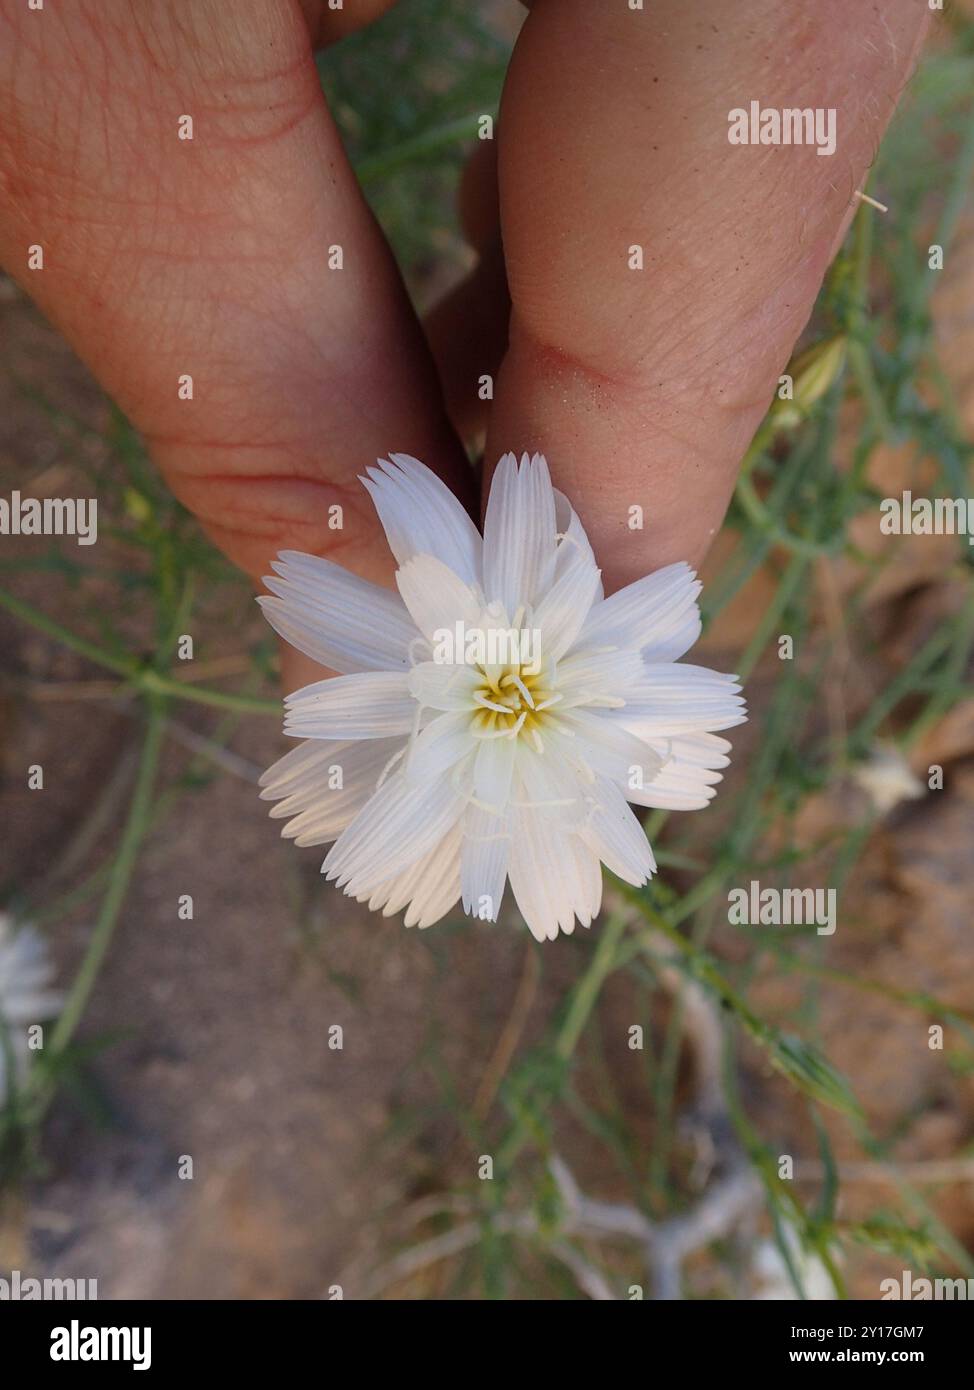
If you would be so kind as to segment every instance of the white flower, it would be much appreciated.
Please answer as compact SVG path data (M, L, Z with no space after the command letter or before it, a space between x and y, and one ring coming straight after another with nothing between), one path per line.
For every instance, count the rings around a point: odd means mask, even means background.
M926 788L913 771L903 754L894 746L877 744L872 747L867 761L857 764L853 770L853 780L865 791L878 815L885 816L903 801L918 799L925 795Z
M293 646L342 675L300 689L286 700L285 732L305 740L264 774L262 796L279 802L270 814L292 818L282 832L301 846L334 842L321 868L349 894L390 916L406 908L405 925L430 926L462 899L464 912L496 921L507 880L528 927L539 940L591 923L602 902L601 862L629 884L642 885L655 870L654 854L629 803L688 810L706 805L728 761L729 743L714 734L746 719L735 678L677 662L699 636L698 583L687 564L672 564L605 599L591 546L568 500L552 488L544 457L502 458L493 479L482 535L446 485L416 459L394 453L363 477L397 562L398 595L362 580L326 560L291 551L281 553L260 603L269 622ZM540 637L540 661L498 660L505 634ZM447 639L460 632L471 636L475 659Z
M810 1301L832 1301L837 1297L834 1285L825 1263L817 1253L806 1249L796 1228L788 1221L781 1223L781 1235L805 1298ZM752 1271L758 1285L752 1297L756 1301L781 1301L798 1300L801 1296L795 1288L786 1260L773 1240L764 1240L757 1247L752 1258Z
M27 1028L57 1015L62 1005L62 996L49 988L54 969L48 957L44 939L29 925L16 926L7 914L0 912L0 1106L7 1099L9 1085L8 1063L12 1059L17 1080L23 1077L29 1058Z

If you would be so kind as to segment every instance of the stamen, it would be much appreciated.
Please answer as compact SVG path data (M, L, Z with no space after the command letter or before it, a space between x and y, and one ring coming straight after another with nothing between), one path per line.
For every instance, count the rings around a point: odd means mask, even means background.
M474 693L474 699L475 703L488 710L505 715L509 715L513 713L510 707L501 705L490 701L479 691Z
M511 678L521 693L524 699L532 710L536 708L535 703L528 689L519 676L512 674Z
M472 737L482 739L494 739L515 737L522 725L519 721L517 724L509 727L481 729L472 726L470 732ZM523 721L526 715L522 714L519 720Z
M553 807L570 807L576 805L579 798L569 798L567 799L558 799L534 801L529 801L511 800L508 804L514 807L527 809L531 809Z
M466 793L461 793L467 803L476 807L495 817L502 815L506 807L497 806L480 800L471 792ZM490 837L486 837L487 839L502 838L510 838L505 835ZM466 836L464 838L475 838Z

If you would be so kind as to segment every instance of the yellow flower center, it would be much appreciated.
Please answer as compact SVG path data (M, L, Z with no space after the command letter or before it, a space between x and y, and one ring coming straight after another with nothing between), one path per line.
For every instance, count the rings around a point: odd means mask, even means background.
M515 737L522 733L536 732L544 722L546 709L557 702L560 697L548 687L548 673L535 666L510 665L502 668L477 668L482 678L473 695L476 707L473 716L472 731L475 736L484 738Z

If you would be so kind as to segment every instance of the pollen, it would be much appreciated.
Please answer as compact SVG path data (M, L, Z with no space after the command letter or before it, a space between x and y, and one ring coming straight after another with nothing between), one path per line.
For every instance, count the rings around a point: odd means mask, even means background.
M486 738L516 737L523 733L534 738L535 744L539 742L541 729L545 723L545 712L562 698L551 687L551 672L536 665L509 665L499 668L477 667L483 680L473 692L474 710L471 731L475 737Z

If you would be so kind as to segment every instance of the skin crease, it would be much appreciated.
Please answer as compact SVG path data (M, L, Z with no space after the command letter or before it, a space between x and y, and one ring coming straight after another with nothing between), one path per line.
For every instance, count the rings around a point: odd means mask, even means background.
M348 0L340 12L317 0L85 0L29 12L23 0L0 0L0 262L34 298L141 431L170 485L228 556L257 579L280 547L310 550L389 583L393 564L358 475L376 457L398 449L424 459L476 510L473 476L449 416L466 432L482 425L476 378L498 369L485 458L541 448L588 529L611 589L678 558L699 562L725 511L738 465L811 308L895 102L910 73L929 13L922 0L818 0L814 7L768 0L652 0L642 12L608 0L536 0L515 49L498 124L499 199L493 149L477 151L461 192L463 223L483 262L431 319L429 352L390 255L356 185L318 86L311 45L331 42L390 8L387 0ZM837 107L838 150L830 159L804 147L732 147L727 141L727 112L758 97L763 105ZM285 682L291 688L321 673L289 651ZM26 269L28 245L44 245L44 271ZM194 401L177 399L177 377L193 374ZM328 505L344 505L344 530L327 529ZM182 113L194 115L194 141L175 138ZM630 244L645 247L644 271L627 269ZM628 530L628 508L643 505L645 530ZM344 270L326 270L331 245L344 247ZM513 302L508 343L505 271Z

